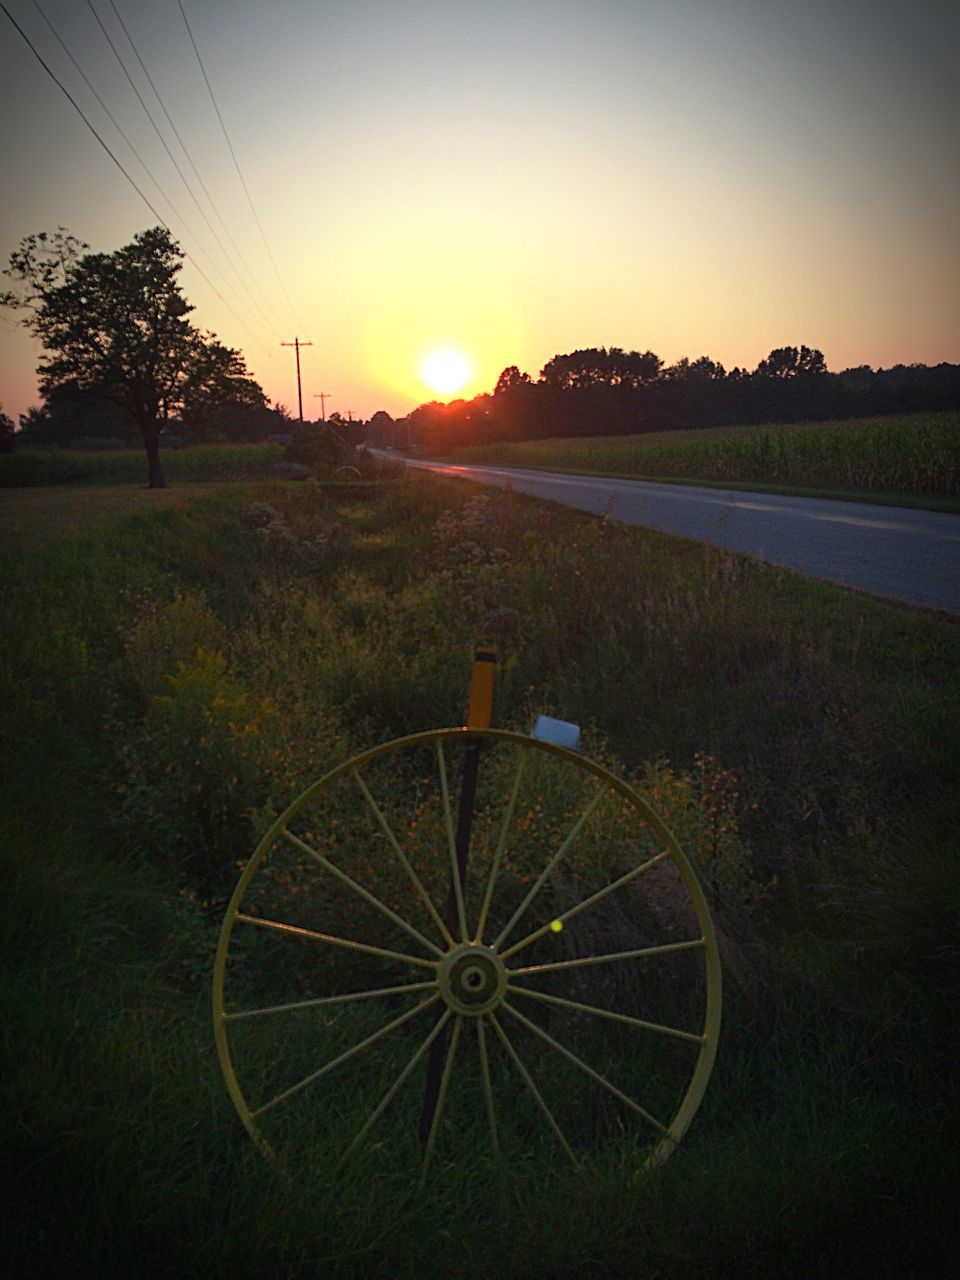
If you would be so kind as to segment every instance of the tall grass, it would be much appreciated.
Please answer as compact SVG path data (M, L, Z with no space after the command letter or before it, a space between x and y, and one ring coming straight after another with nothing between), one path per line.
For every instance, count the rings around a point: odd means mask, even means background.
M600 472L650 478L764 482L775 485L876 493L955 496L960 494L960 414L944 413L793 426L782 425L665 432L619 437L561 439L498 445L456 451L457 460L560 470Z
M141 449L118 450L20 450L0 456L0 487L81 484L145 483L147 475L145 455ZM162 450L161 454L164 471L169 481L202 481L257 478L265 476L271 464L280 460L284 453L283 447L275 444L253 444L249 445L214 445Z
M3 804L4 1152L18 1175L5 1201L5 1254L17 1275L539 1276L927 1276L950 1273L957 1242L950 1192L959 1170L949 1119L955 1107L958 864L951 797L960 722L959 638L951 625L720 553L501 495L489 496L409 475L375 489L269 484L215 491L185 507L131 518L38 550L25 543L4 565L0 689L12 734L0 783ZM697 1122L675 1155L653 1177L637 1177L643 1153L612 1144L573 1173L517 1097L518 1155L503 1169L489 1161L480 1129L448 1133L425 1188L410 1173L411 1127L402 1107L356 1164L338 1172L325 1146L300 1152L285 1177L264 1162L234 1120L212 1051L207 1000L213 943L229 885L267 823L303 786L358 749L401 733L460 720L469 657L477 635L496 640L503 660L495 723L523 728L542 710L582 723L588 751L638 781L689 845L723 852L734 872L715 903L730 944L728 1012L718 1067ZM345 1089L329 1095L355 1130L365 1114Z

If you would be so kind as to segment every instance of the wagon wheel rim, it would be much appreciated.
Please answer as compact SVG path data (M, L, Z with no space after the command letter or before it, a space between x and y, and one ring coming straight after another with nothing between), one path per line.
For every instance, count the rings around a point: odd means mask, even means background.
M275 1159L277 1150L264 1131L263 1117L386 1042L395 1032L416 1022L419 1041L340 1157L353 1156L421 1067L438 1037L448 1037L437 1107L424 1145L423 1170L431 1164L451 1079L467 1042L477 1056L482 1104L493 1152L500 1155L502 1118L495 1100L493 1052L512 1070L520 1091L574 1165L580 1159L517 1044L518 1032L556 1061L562 1061L654 1134L644 1167L658 1164L672 1152L686 1132L705 1094L717 1052L721 1014L721 973L716 938L707 903L696 874L668 826L637 790L594 761L566 749L509 730L449 728L409 735L371 749L343 762L306 789L270 827L242 872L227 909L217 946L213 985L213 1019L217 1053L229 1095L246 1130L264 1154ZM309 1009L327 1010L400 998L413 999L412 1006L267 1099L248 1098L237 1071L230 1042L238 1024L251 1019L282 1020L284 1015ZM231 945L240 929L267 933L413 970L410 980L271 1006L243 1008L231 1007L227 984ZM624 891L663 862L674 866L696 923L696 937L530 964L531 948ZM529 753L561 761L596 784L595 793L505 923L493 914ZM450 880L456 900L456 924L449 928L363 774L390 755L431 747L437 758ZM278 845L291 847L315 868L374 911L406 939L402 950L254 915L242 908L249 891ZM612 1022L640 1036L686 1042L696 1054L680 1102L669 1116L658 1116L535 1019L544 1010L609 1027ZM673 1026L537 989L538 979L674 956L694 952L702 963L703 1017L692 1027ZM358 798L421 911L421 925L383 900L290 828L316 799L345 781L356 787ZM469 742L488 748L512 749L518 759L487 869L483 869L471 912L457 868L448 753ZM538 900L596 809L608 796L623 803L646 829L657 851L605 884L545 917L536 913Z

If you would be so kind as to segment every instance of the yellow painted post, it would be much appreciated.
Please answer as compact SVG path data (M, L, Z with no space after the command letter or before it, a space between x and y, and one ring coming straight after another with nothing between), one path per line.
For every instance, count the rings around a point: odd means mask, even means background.
M497 655L494 649L486 647L478 647L475 652L468 697L466 728L489 728L491 724Z

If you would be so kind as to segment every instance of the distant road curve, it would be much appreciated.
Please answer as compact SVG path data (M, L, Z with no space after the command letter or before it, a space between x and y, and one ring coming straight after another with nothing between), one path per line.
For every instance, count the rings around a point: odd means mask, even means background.
M794 570L802 574L915 605L960 614L960 516L904 508L620 479L569 475L522 469L451 465L401 458L406 464L446 475L505 487L633 524L699 540Z

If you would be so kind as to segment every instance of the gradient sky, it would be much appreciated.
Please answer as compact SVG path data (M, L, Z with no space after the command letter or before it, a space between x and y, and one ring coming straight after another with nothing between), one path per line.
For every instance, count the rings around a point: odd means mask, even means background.
M172 135L107 0L92 0L226 249L222 253L165 153L85 0L38 0L45 13L134 144L176 211L145 174L51 33L33 0L3 1L177 236L237 314L233 314L188 262L180 276L197 324L242 350L268 395L297 413L292 338L313 342L302 354L305 417L319 417L319 391L330 393L326 408L365 417L382 408L397 416L434 395L418 378L419 361L433 348L451 345L471 358L476 374L461 394L490 391L504 366L515 363L535 376L552 355L590 345L652 350L668 361L702 355L750 369L775 346L805 344L823 349L829 367L960 360L960 5L930 2L730 0L288 0L182 0L269 246L267 251L235 171L175 0L113 0L243 258L241 265ZM115 249L157 221L0 11L0 263L27 233L63 225L98 251ZM0 404L13 417L35 401L37 345L0 312Z

